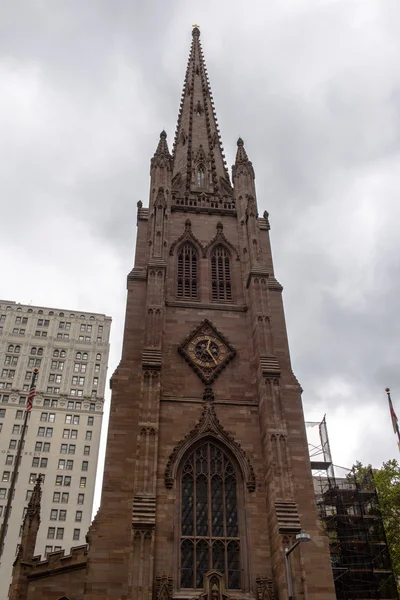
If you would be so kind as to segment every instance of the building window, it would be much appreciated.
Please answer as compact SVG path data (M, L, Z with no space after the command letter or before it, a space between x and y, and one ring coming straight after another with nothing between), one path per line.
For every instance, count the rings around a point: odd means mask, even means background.
M50 520L57 520L58 516L58 510L54 509L52 509L50 513Z
M73 535L73 539L74 541L78 541L80 538L80 529L74 529Z
M210 442L205 442L194 450L185 460L181 473L181 508L180 581L181 588L203 589L203 577L208 570L215 569L224 574L226 589L240 589L240 545L237 502L237 479L235 470L230 460L220 448Z
M33 493L33 490L27 490L26 497L26 501L29 501Z
M85 439L88 441L92 440L92 431L86 431L86 434Z
M46 556L53 551L53 546L47 545L45 547L45 554Z
M67 460L66 463L66 470L73 470L73 460Z
M3 471L2 480L4 482L8 482L10 479L10 471Z
M75 444L70 444L68 447L68 454L75 454L76 446Z
M7 409L0 408L0 418L5 418L6 410Z
M30 484L34 484L36 483L37 475L36 473L30 473L28 483Z
M94 417L90 416L89 416L87 421L87 425L89 426L93 426L94 424Z
M82 461L82 466L81 470L84 471L88 471L88 461Z
M64 537L64 528L57 528L56 535L56 539L63 539Z
M82 513L83 515L82 511L78 510L77 509L75 516L75 521L77 522L81 522L82 520Z
M80 480L80 485L79 487L81 488L85 488L86 486L86 477L81 477Z
M32 467L37 468L39 467L39 459L38 457L34 457L32 460Z
M59 513L59 519L60 521L64 521L66 520L67 512L66 510L60 510Z
M48 530L47 535L47 539L54 539L55 535L55 528L53 527L49 527Z
M6 494L7 488L0 488L0 499L4 499L6 498Z
M17 440L13 439L11 439L9 443L9 449L13 449L12 450L16 449L17 445Z
M81 493L79 494L78 495L77 500L77 504L79 505L83 505L84 503L84 495L85 494Z
M198 285L197 278L198 268L197 253L195 248L190 243L186 243L181 246L178 252L178 271L177 292L177 296L183 298L197 298L198 290Z
M200 187L204 187L205 185L205 170L204 165L200 164L197 169L197 186Z
M20 432L20 425L14 425L12 431L13 434L17 434L17 436Z
M58 503L60 502L60 498L61 496L60 492L54 492L53 495L53 503Z
M213 250L211 258L212 293L212 300L217 301L230 301L232 298L231 281L230 258L228 253L223 246L219 245Z
M90 455L90 446L86 445L84 447L84 455Z
M38 430L37 436L41 436L41 437L45 436L45 427L39 427Z
M63 492L61 496L61 503L68 503L69 497L69 493L65 492Z
M12 465L13 463L13 459L14 459L13 455L7 455L6 458L5 464L8 465Z
M66 444L61 444L60 451L61 454L67 454L68 450L68 445Z
M102 354L98 353L96 355L96 360L100 361L101 359L101 355Z
M53 433L53 428L49 427L47 428L46 429L46 437L52 437Z
M65 417L65 422L66 424L70 424L79 425L79 421L80 419L79 415L68 415L68 413Z
M16 414L15 418L18 419L23 419L23 412L25 411L21 410L17 410L16 413Z

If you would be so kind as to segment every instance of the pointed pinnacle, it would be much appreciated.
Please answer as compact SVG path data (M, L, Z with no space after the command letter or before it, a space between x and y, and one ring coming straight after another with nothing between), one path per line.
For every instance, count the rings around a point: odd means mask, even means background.
M238 150L237 148L237 150L235 164L246 162L249 162L248 157L246 151L244 147L244 143L243 139L239 137L237 141Z
M167 135L164 129L160 134L160 137L158 145L156 150L154 156L160 156L165 155L163 156L169 157L171 156L169 150L168 145L166 139L167 139Z

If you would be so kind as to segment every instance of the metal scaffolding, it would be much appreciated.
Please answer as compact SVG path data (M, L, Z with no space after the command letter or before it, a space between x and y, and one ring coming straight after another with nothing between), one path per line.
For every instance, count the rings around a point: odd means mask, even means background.
M329 539L331 558L337 600L387 600L398 599L397 587L393 572L372 469L362 476L357 476L352 470L333 466L325 417L320 423L307 423L307 428L318 428L319 442L309 436L309 449L319 516Z

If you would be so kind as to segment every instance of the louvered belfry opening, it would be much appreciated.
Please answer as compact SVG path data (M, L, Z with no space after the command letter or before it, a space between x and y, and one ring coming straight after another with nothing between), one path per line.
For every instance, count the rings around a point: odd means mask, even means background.
M179 250L178 255L178 271L177 296L183 298L188 298L197 299L198 293L198 261L196 249L189 243L185 243Z
M232 297L231 281L230 258L228 253L224 247L219 245L213 250L211 259L212 281L212 299L215 301L231 301Z
M181 484L181 533L180 558L181 588L190 589L202 589L204 576L210 569L215 569L224 574L226 589L240 589L240 545L237 503L237 480L235 470L230 460L219 447L210 442L205 442L190 454L183 465Z

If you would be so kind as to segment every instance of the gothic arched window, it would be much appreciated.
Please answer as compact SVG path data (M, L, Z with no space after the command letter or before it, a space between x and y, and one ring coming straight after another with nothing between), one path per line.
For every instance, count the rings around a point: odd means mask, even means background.
M217 300L228 301L232 299L231 279L230 260L229 254L223 246L219 245L214 248L211 258L212 293L212 300L217 301Z
M197 186L200 187L204 187L205 185L205 170L204 165L200 164L197 169Z
M180 248L178 252L178 269L177 292L177 296L183 298L197 298L198 290L198 284L197 280L198 276L198 266L196 249L189 243L185 243Z
M202 589L204 574L214 568L224 575L226 589L240 589L240 544L237 501L237 477L232 463L225 452L208 440L200 445L185 459L181 473L181 527L180 550L180 588Z

